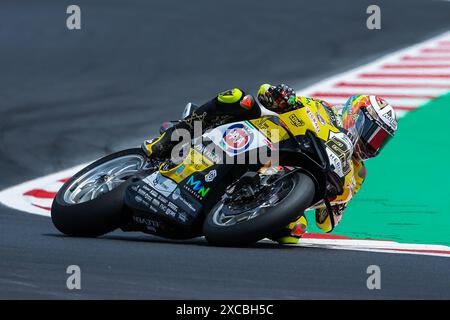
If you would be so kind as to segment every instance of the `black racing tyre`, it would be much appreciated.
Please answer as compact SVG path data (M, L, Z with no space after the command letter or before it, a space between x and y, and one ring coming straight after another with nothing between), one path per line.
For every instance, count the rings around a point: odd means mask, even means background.
M275 231L283 228L290 223L298 218L307 208L311 206L315 192L315 185L312 179L308 175L297 172L286 177L285 179L290 179L291 189L285 196L272 206L260 209L262 212L258 215L248 220L238 222L232 225L224 225L219 222L217 217L220 217L224 210L225 205L222 200L217 203L207 216L204 222L203 229L204 236L210 244L224 246L240 246L252 244L270 235Z
M143 167L147 158L141 149L135 148L121 151L107 156L96 161L80 171L68 180L58 192L52 204L51 214L51 218L54 225L59 231L69 236L86 237L97 237L112 231L122 226L130 219L123 209L123 201L125 189L130 183L129 178ZM101 174L112 168L111 165L116 165L118 169L122 165L122 172L117 169L116 180L110 180L108 186L107 181L108 177ZM90 174L94 180L96 172L99 177L99 181L104 183L105 187L95 186L86 182L83 190L83 179L88 179ZM88 188L95 189L89 195ZM114 175L111 170L111 177ZM92 196L96 192L97 196Z

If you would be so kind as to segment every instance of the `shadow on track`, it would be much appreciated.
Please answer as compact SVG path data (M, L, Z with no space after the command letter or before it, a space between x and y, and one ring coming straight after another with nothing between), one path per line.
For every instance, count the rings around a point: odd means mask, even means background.
M296 248L294 247L281 245L274 242L273 243L265 242L259 242L252 245L242 246L215 246L211 245L202 237L195 238L186 240L177 240L162 238L150 235L107 235L97 238L68 237L62 234L51 233L47 233L42 236L59 238L76 239L85 239L106 240L133 242L145 243L162 244L187 245L193 245L197 246L215 248L213 247L222 248L236 248L243 249L241 248L252 249L264 249L291 250ZM307 250L312 248L301 248ZM324 250L319 248L314 248L315 249Z

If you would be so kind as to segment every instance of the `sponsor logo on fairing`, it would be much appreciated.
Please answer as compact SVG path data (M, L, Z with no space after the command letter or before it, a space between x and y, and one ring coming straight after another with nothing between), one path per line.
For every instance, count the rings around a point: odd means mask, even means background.
M297 117L297 115L293 114L289 116L289 117L291 124L297 127L300 127L305 125L304 121Z
M224 132L223 137L223 144L228 152L231 152L236 154L241 152L246 151L251 144L254 138L254 135L251 129L241 123L238 123L231 126Z
M205 188L204 184L200 181L199 180L195 180L194 176L190 176L185 186L186 187L187 186L188 187L187 190L193 191L194 195L197 195L203 198L204 197L207 195L210 190L210 188Z
M137 216L133 216L132 218L133 220L134 221L139 224L145 225L148 230L157 231L155 230L161 228L161 223L158 221L152 220L150 219Z
M349 173L351 169L350 164L351 155L353 151L352 143L347 136L343 133L335 133L331 132L328 140L325 144L327 154L334 171L338 174L339 177L343 177Z
M313 114L309 108L306 108L306 112L317 133L320 132L320 127L318 122L316 118Z
M177 174L181 174L185 168L186 166L187 165L183 164L179 166L175 171Z
M205 177L205 181L207 182L211 182L215 179L217 175L217 171L214 169L215 170L211 170Z
M167 197L174 191L177 186L175 182L170 179L164 177L158 172L156 172L142 180L149 185L157 191Z
M215 148L215 144L210 144L211 147L205 146L201 144L195 144L194 147L194 149L213 162L217 164L222 163L221 158L221 156L216 152Z
M181 191L178 187L172 194L172 199L176 201L180 201L183 204L190 210L194 212L196 211L196 210L193 205L186 200L181 194ZM182 205L179 203L178 203L178 204Z
M316 112L316 116L319 121L322 125L326 125L326 123L325 119L321 116L319 112Z

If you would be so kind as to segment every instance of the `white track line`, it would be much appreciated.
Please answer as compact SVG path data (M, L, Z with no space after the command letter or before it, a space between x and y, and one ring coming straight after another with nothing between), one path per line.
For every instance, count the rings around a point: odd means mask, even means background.
M404 254L423 255L445 257L450 258L450 246L438 245L400 243L393 241L374 240L366 239L331 239L326 237L320 238L321 234L315 234L314 238L309 238L307 233L299 242L298 244L293 244L288 246L301 247L306 247L326 249L337 250L347 250L373 252L388 253ZM271 240L265 238L262 242L269 243L275 243Z
M428 255L446 257L450 257L450 247L442 245L434 245L416 244L400 243L392 241L367 240L361 239L306 239L302 239L294 246L309 247L315 247L329 249L354 250L375 252L392 253Z

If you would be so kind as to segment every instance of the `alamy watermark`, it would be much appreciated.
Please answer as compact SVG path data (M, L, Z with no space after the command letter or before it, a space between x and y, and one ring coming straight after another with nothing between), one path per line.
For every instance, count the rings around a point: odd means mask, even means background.
M371 265L367 267L366 272L366 273L370 275L367 279L366 284L367 288L370 290L380 290L381 288L381 270L379 266L377 265Z
M366 19L366 25L369 30L377 30L381 29L381 10L379 6L377 5L371 5L367 7L366 12L366 13L371 15Z
M77 5L69 5L66 10L66 13L70 15L66 18L66 27L70 30L80 30L81 28L81 8Z
M81 270L79 266L77 265L69 265L66 270L66 273L70 275L69 276L66 281L66 285L69 290L75 290L73 289L80 290L81 288Z

